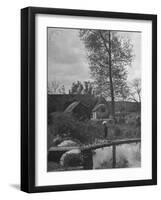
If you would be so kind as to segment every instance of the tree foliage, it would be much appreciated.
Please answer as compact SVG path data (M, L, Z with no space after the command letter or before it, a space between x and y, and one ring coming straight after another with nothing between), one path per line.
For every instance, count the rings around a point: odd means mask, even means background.
M84 94L88 95L86 94L92 95L94 94L94 90L93 83L89 81L84 81L83 83L79 81L75 82L73 82L72 85L71 89L69 90L69 94Z

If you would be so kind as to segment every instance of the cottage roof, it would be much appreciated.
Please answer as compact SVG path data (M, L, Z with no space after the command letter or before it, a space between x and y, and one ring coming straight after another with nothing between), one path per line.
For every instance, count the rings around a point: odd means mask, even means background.
M92 111L94 112L101 108L104 108L105 106L105 104L97 104L93 109Z
M106 106L107 102L104 97L100 96L97 98L97 105L101 104L105 104Z
M48 94L48 112L49 114L53 112L62 112L70 105L75 102L80 102L85 106L91 111L98 105L102 104L107 105L108 108L111 113L111 102L107 101L102 97L95 97L91 95L73 94L57 94L51 95L53 94ZM139 108L138 109L138 103L136 102L128 102L116 101L115 104L115 110L116 112L120 111L120 108L124 106L126 107L126 112L135 112L139 109L140 110L141 104L139 104Z
M70 94L59 94L54 95L48 94L48 113L57 112L62 112L70 105L75 102L79 102L90 109L91 111L92 109L96 103L97 102L97 98L91 95L86 95L76 94L78 95Z
M65 111L65 113L67 112L71 112L76 108L74 107L78 107L76 106L81 102L77 101L76 101L72 103L65 109L64 113Z

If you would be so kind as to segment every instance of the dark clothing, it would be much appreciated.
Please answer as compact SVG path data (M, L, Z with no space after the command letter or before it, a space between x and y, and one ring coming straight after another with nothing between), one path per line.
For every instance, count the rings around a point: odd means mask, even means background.
M104 129L105 139L108 135L108 128L105 124L104 126Z

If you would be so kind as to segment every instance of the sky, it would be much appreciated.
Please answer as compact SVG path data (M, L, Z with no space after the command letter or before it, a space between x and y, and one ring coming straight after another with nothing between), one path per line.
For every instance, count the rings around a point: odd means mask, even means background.
M78 80L82 82L84 81L91 80L90 71L86 54L86 50L84 45L79 36L79 29L48 28L48 83L52 81L56 81L65 86L66 92L71 88L72 83ZM121 35L125 36L130 38L133 45L133 51L134 55L135 55L131 66L127 68L128 70L128 80L129 82L136 78L141 77L141 33L135 32L120 32Z

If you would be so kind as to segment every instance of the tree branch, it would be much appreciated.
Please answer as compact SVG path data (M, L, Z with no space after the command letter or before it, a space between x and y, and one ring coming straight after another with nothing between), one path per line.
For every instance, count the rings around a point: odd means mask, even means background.
M105 39L102 34L100 30L99 32L100 36L102 39L105 47L108 53L109 53L109 50L105 41Z

